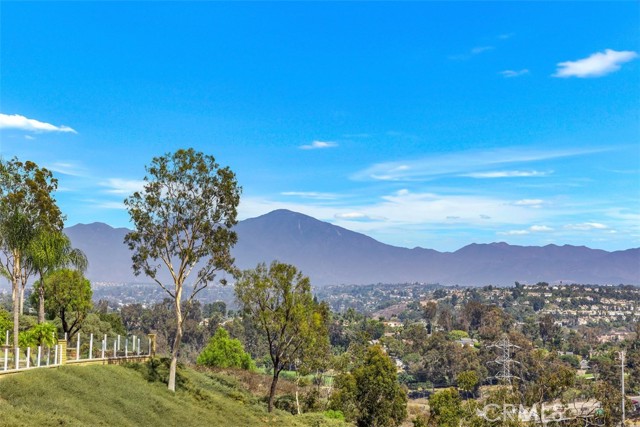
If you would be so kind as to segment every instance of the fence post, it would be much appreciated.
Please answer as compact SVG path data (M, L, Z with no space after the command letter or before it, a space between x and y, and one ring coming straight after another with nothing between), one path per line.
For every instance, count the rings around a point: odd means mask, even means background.
M46 366L49 366L50 362L50 348L51 347L47 346L47 357Z
M117 350L119 351L121 349L120 340L120 335L118 335L117 338Z
M156 334L148 334L149 344L149 348L148 355L152 357L155 357L156 351Z
M16 359L15 362L15 369L19 369L19 362L20 356L19 349L20 351L19 347L16 347L15 350Z
M6 331L6 336L5 345L8 346L9 346L9 330Z
M8 367L8 347L5 347L4 352L4 371L7 371Z
M90 340L89 355L89 359L91 359L93 358L92 354L93 348L93 333L91 333L90 336Z
M103 359L105 358L106 340L103 339L101 345L101 358Z
M80 332L78 332L77 335L76 353L76 360L79 360L80 356Z
M114 341L114 353L113 357L116 358L117 356L117 342L115 338Z
M136 345L136 339L135 335L132 335L132 353L135 353Z
M29 368L30 366L30 354L31 346L27 347L26 356L26 368Z
M128 357L128 338L126 338L125 341L125 358Z
M40 367L41 363L41 356L42 348L39 344L38 348L37 361L37 367Z
M61 366L62 365L67 363L67 341L65 340L59 340L58 343L58 352L59 350L58 362Z

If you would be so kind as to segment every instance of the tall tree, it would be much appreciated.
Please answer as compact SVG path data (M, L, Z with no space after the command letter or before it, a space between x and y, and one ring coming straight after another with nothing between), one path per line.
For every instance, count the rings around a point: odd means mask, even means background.
M23 307L24 291L28 278L33 272L32 267L24 261L29 245L39 228L47 228L53 230L62 230L64 218L56 203L53 194L57 188L57 181L50 171L37 165L31 161L21 162L16 158L8 161L0 160L0 248L4 254L2 268L3 272L10 280L12 285L13 307L13 338L14 348L18 348L19 316Z
M218 271L234 272L233 259L230 253L231 248L237 241L236 233L231 229L235 225L241 189L238 185L234 173L227 167L221 168L212 156L191 149L181 150L154 158L146 170L144 189L132 195L124 201L136 229L124 238L132 252L133 270L136 275L143 273L157 283L173 299L176 322L176 334L173 342L168 389L175 391L176 368L183 332L184 315L181 304L187 285L189 302L214 279ZM158 273L164 269L168 270L171 280L165 282Z
M36 289L38 293L38 323L44 322L45 312L44 304L45 296L44 288L43 284L45 275L57 269L68 267L72 267L83 273L85 272L88 265L88 261L85 254L81 250L73 248L69 239L62 231L56 230L49 230L45 228L41 228L36 232L35 236L31 241L27 249L27 256L25 261L30 264L40 277L39 281L36 285Z
M311 354L317 346L324 345L329 336L323 308L313 300L309 279L301 274L294 266L274 261L268 269L264 263L258 265L255 269L244 271L235 286L236 296L244 311L248 315L258 324L265 333L268 342L269 353L273 366L273 373L268 402L268 411L272 411L274 398L280 373L286 366L302 358L302 354Z
M397 369L393 362L380 346L375 345L368 348L360 365L350 373L340 374L336 380L336 390L330 399L332 408L342 410L348 418L354 420L358 427L391 427L401 425L407 415L406 405L407 401L406 393L401 387L397 378Z
M90 282L79 271L66 269L61 269L51 273L44 279L45 308L51 319L58 315L61 320L63 329L69 340L79 331L92 306L92 292Z

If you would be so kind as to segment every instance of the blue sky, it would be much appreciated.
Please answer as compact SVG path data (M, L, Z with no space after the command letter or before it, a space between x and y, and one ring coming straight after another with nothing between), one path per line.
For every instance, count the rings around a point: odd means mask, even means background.
M399 246L455 250L469 243L501 241L523 245L572 244L614 250L640 246L640 7L637 2L406 2L285 3L159 2L1 2L0 9L0 155L32 160L53 170L60 181L57 198L69 225L100 221L116 226L130 225L121 200L138 188L151 157L188 146L214 155L221 164L231 166L243 188L240 218L254 217L280 207L295 210Z

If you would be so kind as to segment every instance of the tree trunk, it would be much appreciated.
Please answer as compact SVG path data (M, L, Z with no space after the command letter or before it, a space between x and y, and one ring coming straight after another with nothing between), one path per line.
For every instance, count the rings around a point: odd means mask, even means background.
M182 323L183 321L181 307L181 299L182 287L180 286L177 290L175 296L175 311L177 327L176 334L172 348L172 355L169 374L168 387L169 390L175 392L176 384L176 378L177 362L178 356L182 335Z
M23 283L20 288L20 314L24 315L24 298L25 288L25 284Z
M268 403L268 412L272 412L273 408L274 399L279 375L280 372L274 366L274 371L272 381L270 388L270 391Z
M296 402L297 414L300 415L301 413L299 399L299 382L300 378L299 373L296 366L296 380L295 384L296 384L295 396Z
M44 285L42 276L41 275L40 284L40 285L38 289L39 300L38 313L38 322L39 324L44 322L45 318L44 301L45 301L44 292Z
M13 254L14 258L12 284L13 306L13 339L14 351L16 351L16 358L17 356L18 341L19 329L19 313L20 315L19 307L20 271L20 254L15 250Z

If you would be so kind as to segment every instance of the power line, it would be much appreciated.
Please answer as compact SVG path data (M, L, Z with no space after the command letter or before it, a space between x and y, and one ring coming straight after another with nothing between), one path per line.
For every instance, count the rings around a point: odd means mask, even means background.
M511 367L514 364L521 364L511 358L512 349L520 349L521 347L511 343L506 333L500 340L488 346L489 347L498 348L500 355L493 361L501 366L500 371L493 377L504 383L511 385L514 378L519 379L520 378L512 374Z

